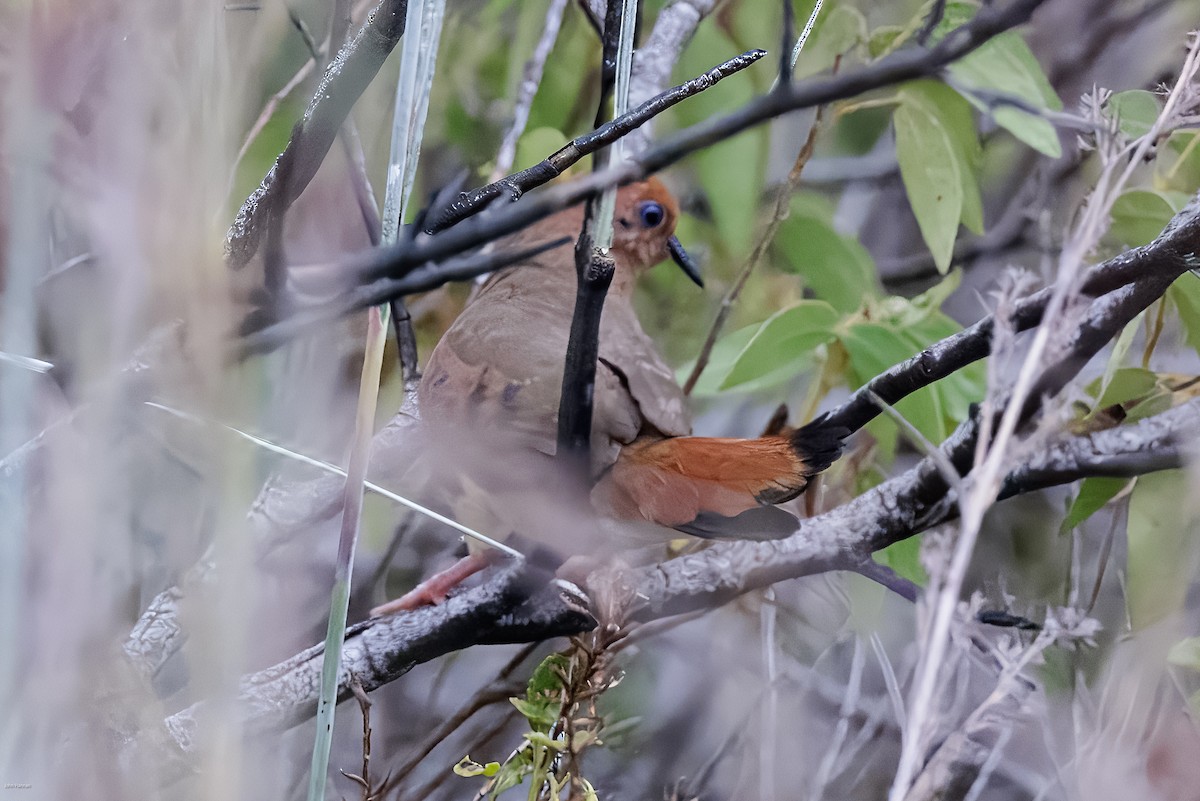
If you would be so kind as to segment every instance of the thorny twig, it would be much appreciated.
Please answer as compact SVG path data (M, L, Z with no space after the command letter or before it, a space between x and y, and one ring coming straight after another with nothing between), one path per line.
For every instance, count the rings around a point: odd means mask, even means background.
M598 152L672 106L714 85L721 80L744 69L767 54L761 50L751 50L726 61L701 75L662 93L633 109L628 113L601 125L591 132L576 138L536 165L461 195L427 227L429 234L442 231L481 211L494 199L506 195L512 200L517 200L527 191L547 183L586 156Z
M373 791L370 776L371 740L370 709L373 704L358 679L351 679L350 689L359 705L363 721L362 752L362 763L361 774L357 775L341 770L342 775L359 785L361 789L361 801L374 801L383 796L383 788Z

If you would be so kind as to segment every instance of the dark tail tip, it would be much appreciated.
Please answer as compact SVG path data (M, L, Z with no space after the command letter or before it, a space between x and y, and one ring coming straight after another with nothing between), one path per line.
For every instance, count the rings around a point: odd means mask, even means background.
M808 475L813 475L826 469L841 456L845 444L844 440L852 433L849 428L842 426L831 426L827 424L825 416L821 416L791 433L789 438L792 447L804 461Z

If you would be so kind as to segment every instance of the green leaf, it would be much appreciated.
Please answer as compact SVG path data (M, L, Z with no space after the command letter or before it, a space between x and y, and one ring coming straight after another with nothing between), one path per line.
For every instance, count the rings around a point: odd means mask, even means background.
M1105 386L1101 378L1090 383L1087 390L1094 398L1099 391L1095 406L1100 409L1142 398L1154 392L1157 388L1157 376L1154 372L1138 367L1126 367L1115 370Z
M1159 147L1155 163L1155 187L1163 190L1177 191L1192 195L1200 188L1200 133L1189 131L1176 131L1170 135L1164 144Z
M1200 671L1200 637L1191 637L1180 641L1174 644L1169 651L1167 659L1171 664L1190 669L1194 671Z
M1157 238L1176 212L1171 197L1162 192L1143 189L1133 189L1125 192L1116 199L1112 207L1110 233L1122 242L1132 247L1147 244Z
M1179 317L1186 342L1196 351L1200 353L1200 278L1191 273L1186 273L1174 282L1167 291L1167 297L1179 312Z
M761 328L762 323L755 323L732 332L718 339L711 353L708 365L693 389L692 397L708 397L722 393L727 378L739 356ZM803 362L807 361L808 354L791 361L781 361L777 368L755 379L741 383L732 389L739 392L750 392L772 387L797 375ZM686 382L696 364L694 358L676 371L676 379L681 385Z
M875 266L869 252L855 239L842 236L824 221L811 216L793 215L781 224L775 238L774 246L781 256L785 267L803 276L817 297L828 302L837 310L848 313L859 309L865 297L875 295L877 286Z
M920 561L920 551L921 539L918 535L898 541L874 554L876 561L889 567L901 576L921 586L925 586L928 581L928 577Z
M1143 628L1179 610L1200 561L1193 524L1186 501L1194 492L1193 484L1185 470L1168 470L1139 477L1130 498L1127 532L1128 549L1126 586L1128 610L1134 629Z
M992 38L976 50L949 66L948 71L966 90L975 89L984 92L1011 95L1035 107L1056 111L1061 110L1062 104L1029 47L1017 33L1009 31ZM1043 118L1009 106L999 106L991 113L997 124L1009 131L1014 137L1040 152L1053 158L1061 157L1061 146L1053 125ZM975 5L961 2L947 3L943 20L932 39L937 42L950 31L968 21L976 11ZM986 105L968 95L968 99L983 111Z
M784 364L807 354L819 345L834 339L833 330L841 316L828 302L815 300L804 300L773 315L766 320L738 356L721 387L730 387L768 374Z
M547 656L534 671L527 683L525 699L515 698L508 699L513 705L527 720L533 729L548 729L557 721L561 707L561 696L563 688L563 676L569 668L570 662L566 655L555 653Z
M1065 533L1081 524L1110 501L1129 483L1130 479L1120 478L1094 477L1085 479L1081 482L1079 491L1069 508L1060 530Z
M757 231L767 154L767 129L759 126L697 153L693 160L722 242L735 259L748 252ZM697 124L739 106L754 97L754 78L750 74L722 82L682 104L677 109L678 118L686 124ZM714 61L743 51L714 25L700 25L680 61L680 71L688 75L696 75L710 69Z
M828 196L812 191L800 190L793 195L790 202L790 214L814 218L822 221L831 226L836 212L836 206Z
M497 762L491 762L483 764L472 761L469 755L462 758L452 769L455 774L460 776L467 777L481 776L491 777L495 775L499 772L501 765Z
M495 799L506 791L523 783L525 776L533 772L531 761L527 751L515 759L511 759L502 765L492 784L488 794L490 799Z
M963 209L963 179L956 149L943 121L919 102L901 102L893 114L896 137L896 153L902 179L913 211L924 239L932 254L937 268L944 273L949 269L955 240Z
M1110 384L1125 360L1129 349L1135 336L1143 323L1144 313L1134 317L1124 328L1114 344L1110 355L1106 363L1105 370L1099 382L1099 394L1103 394ZM1097 393L1092 393L1094 398Z
M962 273L956 270L949 273L946 277L926 291L910 299L897 296L891 296L872 304L869 309L869 319L888 324L900 329L916 325L927 320L938 311L947 298L961 285Z
M996 124L1008 131L1018 140L1035 150L1051 158L1061 158L1061 144L1056 130L1052 123L1041 117L1011 106L1000 106L990 112Z
M900 95L904 101L921 104L926 110L940 119L955 149L963 191L963 200L961 221L970 230L978 234L983 232L983 212L977 176L982 158L982 151L976 131L970 105L956 92L940 82L928 80L906 83Z
M901 37L908 32L906 27L897 25L885 25L877 28L871 32L867 42L868 54L873 60L890 52L903 41Z
M832 66L837 57L847 53L867 39L866 21L859 9L846 5L836 5L831 7L827 5L815 24L810 38L796 63L794 78L801 79L825 70ZM798 8L798 18L803 10Z
M548 728L557 720L560 704L547 700L533 701L512 697L510 701L520 714L526 718L532 728Z
M1130 90L1117 93L1111 96L1107 105L1108 111L1117 120L1119 129L1130 139L1138 138L1149 132L1160 113L1161 107L1158 98L1151 92L1143 90Z
M540 732L525 732L521 736L534 745L560 752L566 750L567 744L563 741Z
M549 698L557 702L564 687L563 677L570 668L570 660L565 654L554 653L547 656L534 671L527 683L526 694L528 700L535 701Z

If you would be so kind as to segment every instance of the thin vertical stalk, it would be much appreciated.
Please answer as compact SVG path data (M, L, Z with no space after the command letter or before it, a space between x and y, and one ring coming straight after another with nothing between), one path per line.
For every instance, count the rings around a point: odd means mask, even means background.
M323 801L338 693L341 652L347 621L348 605L352 581L352 568L362 510L363 488L366 474L387 329L387 306L377 306L368 310L368 330L355 424L355 440L351 450L343 496L343 512L321 677L321 690L317 713L317 730L313 754L308 796L309 801Z
M400 222L414 183L425 121L444 12L444 0L425 0L421 2L410 2L407 9L407 31L419 31L419 37L410 48L411 37L402 51L400 77L398 82L393 123L393 136L385 189L385 198L382 223L382 243L385 247L398 241Z
M364 489L390 314L387 304L370 308L353 438L343 499L343 512L322 669L321 687L308 794L309 801L323 801L338 693L342 645L344 641L352 579L353 560L358 538ZM381 230L381 245L385 247L397 243L400 225L414 183L445 8L443 0L408 3L406 27L409 32L401 58Z
M613 119L629 112L630 80L638 1L634 0L623 0L623 9L621 17L617 53ZM613 224L617 187L612 185L602 193L598 204L593 237L596 246L605 252L611 247L613 238ZM609 163L619 165L624 154L624 139L618 139L611 145Z
M605 189L598 199L592 194L586 207L584 225L575 249L577 289L565 361L560 399L557 438L559 453L584 470L590 462L590 442L601 312L615 269L615 263L607 253L612 244L616 193L616 186ZM614 117L628 111L630 74L637 8L637 0L609 0L603 37L605 64L615 63L615 84ZM619 138L609 150L597 151L593 168L600 171L611 161L618 164L622 154ZM615 49L612 34L614 13L620 8L621 12ZM609 84L605 67L602 72L601 113Z
M0 330L0 348L21 357L33 357L36 344L35 287L46 257L45 179L49 172L49 120L41 110L34 93L27 37L17 35L13 63L25 67L14 75L5 107L5 134L11 179L9 183L11 217L8 228L7 266L2 303L3 326ZM12 710L20 683L17 655L21 653L22 594L27 531L27 511L25 505L25 460L15 460L10 471L0 477L0 703ZM29 439L37 374L22 367L5 366L0 385L0 454L9 454ZM13 762L22 715L9 712L0 731L0 768L15 776Z

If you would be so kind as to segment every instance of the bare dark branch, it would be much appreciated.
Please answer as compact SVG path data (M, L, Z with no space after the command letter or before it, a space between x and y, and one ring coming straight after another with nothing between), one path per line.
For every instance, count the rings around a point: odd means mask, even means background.
M756 99L727 116L715 118L682 131L643 152L640 156L605 170L544 191L485 217L466 221L423 242L382 249L372 258L355 257L349 261L360 269L359 276L366 281L402 270L416 263L441 259L470 249L527 226L551 214L578 203L600 188L632 182L667 167L687 155L783 114L843 99L912 79L936 74L946 65L970 53L992 37L1027 21L1043 0L1014 0L1009 6L987 6L967 23L951 32L932 49L916 48L895 53L869 66L835 77L798 83Z
M331 301L297 308L285 319L249 334L243 338L239 352L241 356L269 351L302 332L356 310L372 306L402 296L429 291L450 282L466 280L488 273L568 243L570 239L560 238L520 249L499 250L488 253L479 253L437 264L426 264L416 267L400 277L383 279L338 296Z
M719 605L738 595L790 578L834 570L855 570L872 552L948 519L956 508L952 498L930 493L941 476L928 458L920 465L829 512L805 521L800 531L785 540L723 542L709 549L628 573L644 603L635 618L648 620ZM400 615L371 619L351 628L345 646L342 697L349 697L352 673L368 691L397 678L418 663L473 644L530 641L586 631L595 623L550 587L522 602L520 566L506 569L482 586L455 595L444 604ZM1180 466L1185 451L1200 433L1200 398L1138 423L1078 437L1066 436L1050 441L1029 463L1011 472L1005 484L1004 497L1105 472L1127 475ZM242 679L239 699L251 732L290 727L311 715L315 705L321 657L319 644L278 665ZM166 720L166 728L177 758L194 752L197 721L203 712L203 701ZM968 424L941 447L946 455L959 451L974 436L976 427Z
M714 85L721 80L744 69L767 54L761 50L751 50L721 64L701 75L658 95L618 118L614 119L575 139L536 165L472 191L463 193L427 228L430 233L442 231L481 211L493 200L504 195L515 201L528 191L552 180L583 158L606 147L672 106Z
M362 28L343 48L326 69L300 122L296 127L287 145L258 187L242 205L226 236L225 246L227 262L235 269L245 265L254 255L271 220L282 216L315 175L351 109L404 33L407 0L382 0L368 15ZM280 180L286 172L286 182Z
M828 414L831 424L857 430L881 413L869 394L874 393L892 406L906 396L988 355L995 320L989 316L962 331L935 344L877 377ZM1100 297L1139 279L1154 280L1155 287L1164 279L1167 284L1200 263L1200 209L1194 200L1153 243L1127 252L1091 269L1084 279L1082 290L1085 295ZM1049 288L1034 294L1016 304L1011 322L1016 332L1028 330L1039 324L1050 296ZM1154 289L1142 289L1138 295L1153 294ZM1095 334L1080 334L1094 339Z

